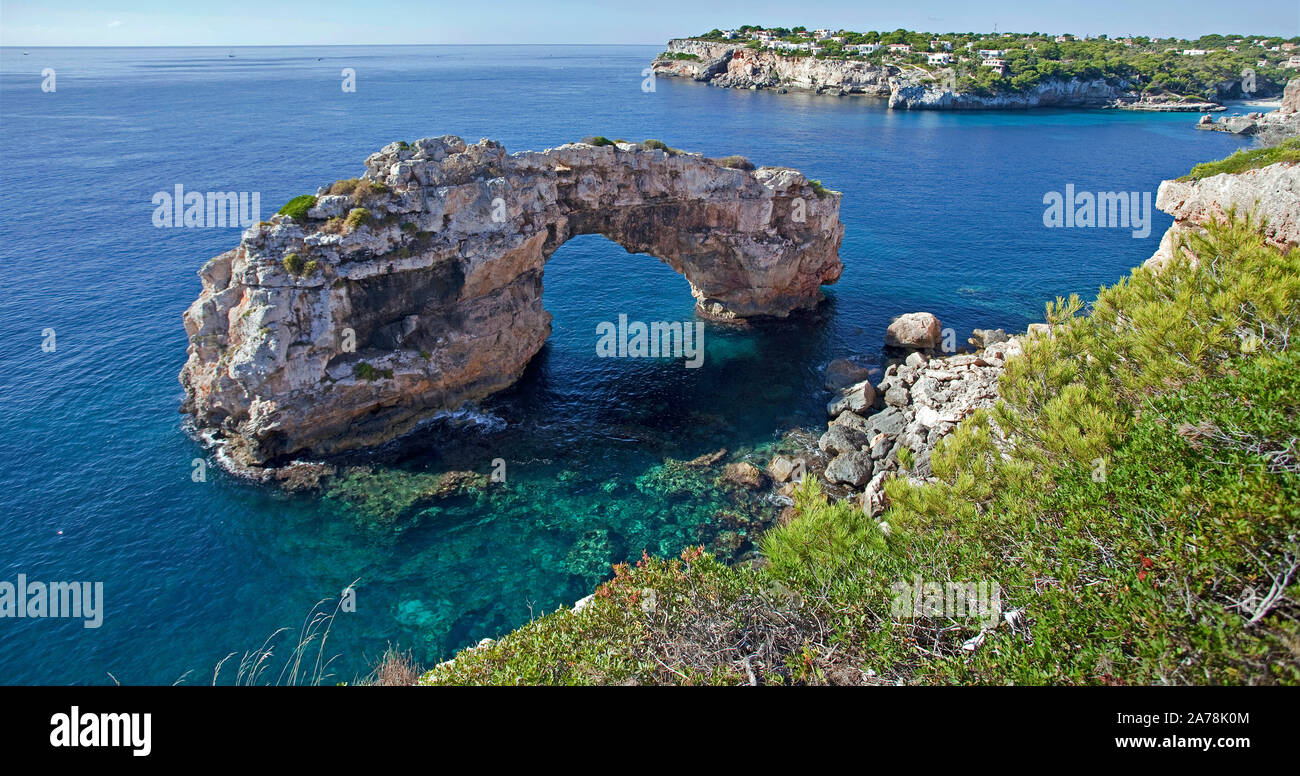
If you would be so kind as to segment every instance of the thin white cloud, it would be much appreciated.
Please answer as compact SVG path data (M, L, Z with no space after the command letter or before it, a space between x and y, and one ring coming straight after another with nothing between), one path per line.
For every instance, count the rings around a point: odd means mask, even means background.
M106 25L110 28L114 28L119 26L123 23L119 20L115 20Z

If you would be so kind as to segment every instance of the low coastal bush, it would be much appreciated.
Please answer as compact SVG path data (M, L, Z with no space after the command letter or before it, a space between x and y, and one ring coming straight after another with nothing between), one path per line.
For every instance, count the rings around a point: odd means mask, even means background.
M381 378L392 379L394 372L390 369L385 369L381 370L366 362L363 361L356 364L353 369L353 373L355 377L371 382L375 381Z
M582 143L595 146L611 146L615 145L615 141L609 139L603 136L590 136L582 139Z
M733 155L724 157L719 158L712 160L718 165L722 167L747 171L751 171L756 168L745 156Z
M683 52L670 52L666 51L659 54L659 59L686 61L699 61L700 59L699 55Z
M285 255L282 260L282 265L289 274L296 276L302 273L304 269L304 260L296 253L292 252Z
M1259 168L1281 162L1300 163L1300 137L1292 137L1270 147L1249 149L1243 149L1222 160L1196 165L1189 174L1179 179L1183 181L1198 180L1220 174L1229 173L1236 173Z
M353 231L370 223L372 219L372 215L370 211L364 208L357 207L350 210L344 222L349 231Z
M329 187L328 193L335 196L342 195L350 196L353 203L358 205L371 198L389 192L388 186L383 183L360 178L352 178L337 181Z
M317 197L313 195L301 195L290 199L277 213L289 216L296 220L300 220L306 217L307 213L316 203Z
M811 180L807 183L813 190L816 196L820 199L822 199L830 195L831 192L818 180Z
M674 148L659 140L655 139L647 139L640 144L643 148L663 151L671 155L681 153L680 149Z

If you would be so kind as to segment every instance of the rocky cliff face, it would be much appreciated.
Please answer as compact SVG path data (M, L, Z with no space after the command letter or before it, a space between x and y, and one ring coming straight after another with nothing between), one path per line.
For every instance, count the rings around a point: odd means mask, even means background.
M1113 108L1161 112L1196 112L1224 110L1217 103L1145 95L1124 82L1114 84L1103 79L1048 80L1024 91L982 95L946 88L937 80L937 76L913 65L876 64L864 61L785 56L770 50L753 50L742 45L691 39L672 39L667 46L667 54L690 54L698 59L657 58L651 65L655 75L683 77L728 88L767 89L800 89L840 95L856 94L888 98L891 109L910 110L1013 110L1046 107Z
M1110 107L1124 94L1122 87L1113 85L1102 79L1084 81L1072 79L1068 81L1053 80L1045 82L1023 92L990 95L984 96L947 89L934 82L913 82L897 81L890 97L890 107L894 109L925 110L1004 109L1024 109L1040 107Z
M572 235L600 233L635 253L653 254L687 277L701 314L718 319L785 315L821 300L820 286L840 277L839 193L814 190L800 172L786 168L733 169L700 156L620 144L616 146L573 144L541 152L507 153L500 144L486 140L470 145L448 136L390 145L367 159L364 179L321 189L311 209L299 218L279 215L246 231L239 246L209 261L201 270L202 292L184 316L190 355L180 377L186 393L183 410L193 415L198 430L221 446L223 463L235 468L274 465L298 454L324 454L386 442L413 427L421 418L504 389L516 380L550 334L550 315L542 308L542 270L547 258Z
M1281 163L1259 169L1230 174L1226 173L1194 181L1168 180L1161 183L1157 193L1156 207L1176 218L1174 224L1166 231L1155 254L1144 265L1157 269L1170 259L1178 241L1188 235L1202 230L1206 223L1225 220L1229 211L1234 210L1238 215L1253 214L1255 218L1267 221L1266 234L1269 240L1280 247L1300 245L1300 165Z
M669 42L667 52L696 55L700 60L658 59L651 66L656 75L685 77L723 87L748 89L791 88L847 95L852 93L887 98L891 92L890 78L898 73L898 68L857 61L820 60L811 57L785 57L770 51L756 51L744 47L685 39L674 39Z

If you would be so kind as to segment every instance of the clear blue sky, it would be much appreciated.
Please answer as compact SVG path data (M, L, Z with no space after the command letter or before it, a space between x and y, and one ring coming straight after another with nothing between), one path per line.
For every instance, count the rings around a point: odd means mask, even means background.
M192 2L181 0L0 0L0 44L16 46L65 45L220 45L523 43L617 43L662 44L667 38L746 24L888 30L904 28L928 31L1002 31L1195 37L1208 32L1300 36L1300 0L1070 0L1063 2L980 2L976 0L751 0L727 2L692 0L601 1L485 0L452 3L385 0L346 3L333 0L215 0Z

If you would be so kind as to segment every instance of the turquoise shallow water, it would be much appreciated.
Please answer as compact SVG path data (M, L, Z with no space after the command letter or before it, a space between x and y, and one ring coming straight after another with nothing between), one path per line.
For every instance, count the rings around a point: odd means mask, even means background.
M162 683L210 680L212 668L227 653L254 648L279 627L296 628L313 604L359 578L357 612L341 615L329 639L336 677L348 680L391 642L411 649L426 663L586 594L614 562L702 542L743 552L753 516L771 517L771 506L745 505L661 464L727 447L733 457L770 444L791 427L823 422L819 369L834 356L876 358L891 315L926 308L964 336L975 326L1021 327L1040 316L1044 298L1072 292L1089 295L1150 255L1170 219L1159 213L1145 240L1118 229L1044 229L1042 196L1052 190L1144 191L1241 145L1236 137L1193 131L1194 116L1062 111L955 114L888 112L878 101L726 90L662 79L644 94L641 75L654 47L486 47L233 49L0 49L0 289L0 494L0 579L103 580L106 601L103 627L91 631L70 620L0 620L0 682ZM553 146L588 135L661 139L676 147L796 167L844 194L844 275L817 316L740 331L708 326L705 365L595 357L595 325L624 313L643 321L691 319L687 283L652 257L631 255L600 237L581 237L562 247L545 269L545 302L555 317L553 337L517 386L462 418L445 420L372 459L382 476L363 485L397 504L428 475L454 469L487 473L494 458L507 460L508 482L489 495L413 501L394 526L377 526L374 513L344 499L284 495L216 474L192 483L190 461L204 452L182 431L177 376L186 354L180 315L197 293L196 267L238 240L236 229L153 229L152 193L171 189L261 191L263 214L322 183L359 174L363 157L388 142L446 133L500 139L510 151ZM357 92L339 89L343 67L357 70ZM57 92L39 89L45 66L57 71ZM45 327L57 331L56 353L39 348Z

